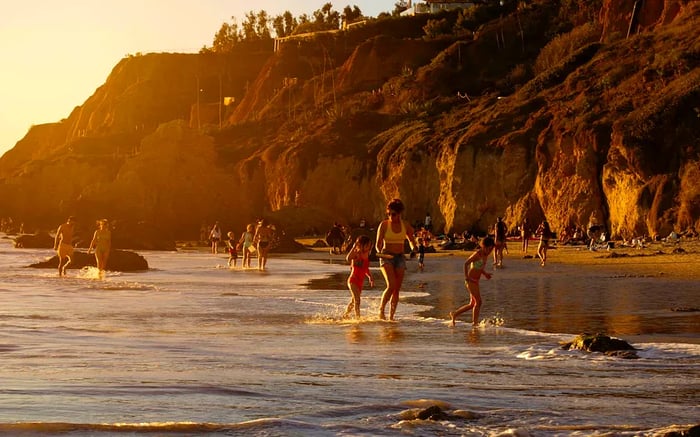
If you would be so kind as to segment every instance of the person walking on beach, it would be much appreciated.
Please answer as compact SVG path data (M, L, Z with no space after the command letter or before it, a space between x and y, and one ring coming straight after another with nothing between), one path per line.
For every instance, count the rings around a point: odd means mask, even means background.
M482 275L489 279L493 276L484 270L490 254L494 248L495 244L493 238L487 237L480 242L480 248L473 253L464 263L465 285L470 296L469 303L462 306L454 311L449 313L451 320L451 326L455 327L456 319L463 313L472 309L472 325L477 326L479 322L479 314L482 303L479 282Z
M231 230L227 234L228 238L227 243L227 248L229 253L229 257L227 263L229 267L236 267L237 261L237 250L236 245L234 239L234 234Z
M414 231L411 225L402 219L402 214L405 208L403 202L399 199L394 199L387 204L387 214L389 218L382 221L377 229L376 248L380 262L380 268L386 281L387 285L382 295L379 312L379 319L386 320L385 311L386 304L390 301L390 320L394 320L395 313L399 299L399 294L405 273L406 267L406 260L404 252L404 242L408 239L412 253L417 245L414 238Z
M552 237L552 233L549 224L546 219L539 225L536 234L540 236L539 244L537 250L537 255L541 261L541 266L544 267L546 262L547 256L547 251L549 247L549 241Z
M111 248L111 232L109 229L107 219L97 220L98 229L94 233L93 238L86 253L90 254L93 248L95 249L95 256L100 278L104 278L107 264Z
M56 250L59 261L58 268L59 276L64 276L66 269L71 262L74 252L74 248L72 243L74 228L74 224L75 218L71 216L67 220L66 222L58 227L55 237L54 246L54 250ZM63 262L64 258L68 260L64 264Z
M421 272L424 270L424 266L425 250L426 249L425 245L425 241L422 237L418 237L420 238L417 238L418 248L418 267Z
M253 224L248 224L245 231L243 232L239 241L239 245L242 245L242 252L243 256L242 265L243 268L250 268L252 252L254 249L253 241L254 237L254 228Z
M369 268L369 256L371 249L371 239L365 235L359 235L352 248L346 257L346 260L351 263L351 272L347 282L348 287L351 294L351 299L342 318L347 318L353 310L356 319L360 320L360 307L361 295L365 277L368 278L370 286L374 286L374 280Z
M527 220L527 218L525 218L522 223L520 227L520 232L522 240L522 253L525 254L527 253L529 240L530 236L530 231L529 226Z
M257 246L258 258L258 269L262 271L266 269L266 265L271 242L273 238L273 232L265 219L261 219L255 233L254 242Z
M494 254L494 267L503 267L503 254L506 243L507 225L503 222L502 217L498 217L494 228L495 248L493 252Z
M218 244L221 239L222 234L218 220L214 225L210 231L209 236L211 243L211 249L213 254L218 253Z

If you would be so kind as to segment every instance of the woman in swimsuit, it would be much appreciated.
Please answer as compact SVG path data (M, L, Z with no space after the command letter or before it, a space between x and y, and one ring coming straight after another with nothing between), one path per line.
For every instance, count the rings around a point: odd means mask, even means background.
M262 219L259 224L255 233L254 240L257 244L258 258L258 270L265 270L271 241L273 237L273 231L267 223L265 219Z
M212 228L210 232L209 237L211 241L211 249L213 254L218 253L218 244L221 239L222 234L221 230L219 226L219 222L217 221Z
M108 227L108 222L105 218L97 222L98 228L95 232L87 252L89 254L94 246L97 267L101 278L105 276L106 267L111 247L111 233Z
M379 318L385 320L385 307L388 301L391 300L389 320L393 320L399 299L399 294L406 268L406 262L404 252L404 243L407 238L410 244L411 251L415 251L416 243L414 237L414 230L411 225L402 219L401 215L405 207L400 199L393 199L387 206L387 214L389 218L382 221L378 227L376 243L376 249L380 258L380 267L386 281L387 286L382 296L379 313Z
M347 282L351 295L351 299L343 316L346 319L354 309L355 319L360 319L360 305L361 295L365 277L369 279L370 286L374 286L374 281L369 268L369 256L371 249L371 241L369 237L365 235L358 236L352 248L346 257L346 260L351 263L351 272Z
M480 248L471 255L464 263L465 285L470 295L470 299L469 303L460 307L454 311L449 313L452 326L455 326L456 318L463 313L471 309L473 310L472 319L473 326L477 326L479 322L479 314L482 302L480 292L479 281L482 275L489 279L493 276L484 270L489 256L495 245L494 240L488 236L481 241Z

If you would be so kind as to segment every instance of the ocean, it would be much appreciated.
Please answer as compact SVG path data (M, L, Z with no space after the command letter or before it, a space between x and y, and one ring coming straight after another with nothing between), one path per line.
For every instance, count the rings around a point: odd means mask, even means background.
M557 251L550 251L551 264L542 269L535 261L508 254L491 281L482 280L482 325L473 329L466 313L454 329L447 324L447 312L466 302L462 273L465 252L437 258L427 254L425 272L418 272L415 260L410 262L395 323L375 318L384 281L376 264L371 268L377 284L364 290L360 322L340 318L350 297L344 283L349 269L341 257L315 252L305 256L271 254L267 271L228 269L225 256L198 251L140 252L149 262L150 271L133 273L110 272L100 281L93 269L69 270L68 277L58 278L56 271L24 267L54 254L49 250L12 248L11 239L0 237L0 433L9 435L122 436L126 435L385 436L462 436L655 435L700 424L700 313L686 310L700 307L697 281L654 275L629 275L614 269L556 263ZM562 350L559 344L582 332L602 332L627 340L638 349L639 359L620 359L599 354ZM417 420L416 412L437 404L447 415L436 420Z

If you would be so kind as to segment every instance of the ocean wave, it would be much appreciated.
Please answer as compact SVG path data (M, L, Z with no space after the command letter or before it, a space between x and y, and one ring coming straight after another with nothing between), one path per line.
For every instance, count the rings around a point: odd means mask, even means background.
M266 418L234 423L169 422L123 423L81 423L59 422L36 422L0 423L0 433L11 435L34 433L40 434L95 435L123 435L127 433L169 435L206 435L210 436L225 435L230 436L233 432L240 435L274 430L285 435L289 434L298 435L306 430L311 434L323 433L324 429L322 426L301 421L277 418Z

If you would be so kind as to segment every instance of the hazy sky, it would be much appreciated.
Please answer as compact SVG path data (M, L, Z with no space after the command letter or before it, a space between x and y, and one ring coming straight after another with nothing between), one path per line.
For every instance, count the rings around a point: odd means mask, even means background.
M273 16L288 10L297 16L320 9L328 0L41 0L0 0L0 150L0 156L15 145L33 125L59 121L69 116L74 107L81 105L105 80L118 61L128 54L156 52L197 52L204 46L211 46L215 32L234 15L239 23L244 20L246 12L264 10ZM347 5L357 5L366 16L377 16L380 12L393 10L396 0L359 0L341 1L331 0L335 10L340 11Z

